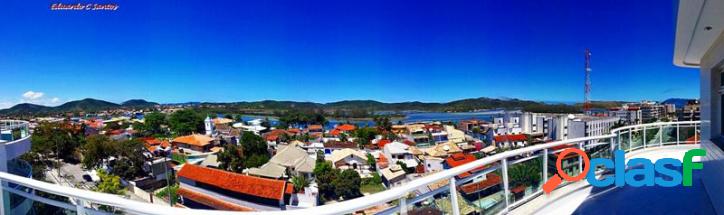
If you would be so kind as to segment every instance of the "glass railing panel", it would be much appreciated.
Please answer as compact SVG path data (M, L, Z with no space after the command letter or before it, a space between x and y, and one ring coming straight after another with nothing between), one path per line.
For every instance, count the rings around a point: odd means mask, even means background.
M507 171L509 180L509 195L510 203L514 204L531 196L541 189L544 176L543 167L543 156L532 156L530 157L521 158L515 161L509 161L510 164Z
M502 171L498 169L478 176L471 181L458 186L458 191L466 203L472 206L476 214L497 214L506 208L506 203ZM461 212L460 214L465 214Z
M681 124L683 125L679 125L679 142L682 144L694 144L698 138L698 136L696 136L696 130L694 125Z
M628 149L629 150L635 150L643 147L643 141L644 137L643 134L642 129L632 129L630 133L631 136L630 141L630 145Z
M646 147L652 147L659 146L661 142L661 135L659 132L662 130L657 126L654 126L650 127L646 127L645 130L645 135Z
M674 145L677 143L676 134L676 129L675 125L667 125L663 127L662 136L662 143L665 145Z
M442 201L441 199L445 199L449 200L449 180L441 180L437 182L429 184L427 186L418 188L415 193L407 195L404 202L398 199L387 204L396 208L396 212L401 213L404 207L408 214L444 214L446 210L450 210L450 204Z
M630 133L627 131L620 131L618 137L618 148L624 151L628 151L630 148Z

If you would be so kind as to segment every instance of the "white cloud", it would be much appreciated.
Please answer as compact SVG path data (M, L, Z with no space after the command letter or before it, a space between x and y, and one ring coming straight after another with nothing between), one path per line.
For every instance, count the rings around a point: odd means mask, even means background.
M22 95L23 98L29 100L36 100L41 98L45 95L43 94L45 93L41 92L28 91L23 94Z
M55 97L53 98L52 98L50 102L53 103L57 103L61 100L59 98Z
M16 104L17 103L5 101L0 101L0 109L4 109L9 108Z

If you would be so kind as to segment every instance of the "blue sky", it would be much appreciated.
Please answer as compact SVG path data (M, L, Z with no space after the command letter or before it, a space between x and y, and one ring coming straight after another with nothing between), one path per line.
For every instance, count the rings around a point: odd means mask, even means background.
M354 99L371 99L388 102L403 101L442 101L478 97L505 97L549 101L580 101L583 97L583 49L592 49L592 100L661 100L673 97L698 98L698 72L693 69L676 68L672 63L676 1L656 0L541 1L533 0L453 1L283 1L114 1L121 7L116 11L50 11L50 4L69 1L29 1L9 0L0 9L0 107L23 102L56 105L66 101L89 97L119 102L136 97L159 102L289 100L325 102Z

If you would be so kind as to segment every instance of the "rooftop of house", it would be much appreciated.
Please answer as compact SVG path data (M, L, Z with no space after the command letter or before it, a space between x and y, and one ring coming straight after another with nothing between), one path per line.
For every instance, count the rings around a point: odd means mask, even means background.
M261 178L210 168L189 164L185 164L178 173L178 176L191 180L214 186L223 189L243 194L269 199L283 200L287 185L286 181Z
M331 140L333 141L328 141L324 143L324 147L327 148L357 148L357 144L353 142L343 141L335 141Z
M501 182L501 177L498 175L494 173L490 173L486 174L486 179L478 182L470 183L464 185L459 188L460 191L464 193L469 195L489 188L500 184Z
M438 144L432 147L428 148L425 149L425 153L431 156L438 157L446 157L452 154L462 152L462 149L456 144L452 142L449 141L444 143Z
M323 130L323 126L321 125L309 125L307 128L307 130Z
M515 134L511 135L498 135L494 137L495 141L498 142L520 142L527 141L528 138L527 135L523 134Z
M294 168L295 171L304 172L312 172L314 168L315 163L315 159L309 156L306 150L294 145L280 145L278 150L276 154L270 158L269 163L272 163L289 168Z
M390 143L385 145L384 149L390 153L391 154L407 154L411 152L408 150L410 146L406 144L395 141L395 142Z
M201 146L205 146L211 144L212 140L214 139L210 137L205 135L197 134L193 134L191 135L183 136L175 138L172 142L188 144L188 145Z
M346 148L341 150L336 150L332 152L331 158L330 158L333 163L335 163L348 157L354 156L366 161L367 159L367 154L359 150L358 150Z
M460 153L456 153L447 158L446 159L445 161L449 167L454 168L474 161L477 160L474 155L470 154ZM470 176L475 172L485 169L488 166L482 166L471 171L463 173L457 176L457 177L461 178L465 178Z
M219 210L238 211L254 211L254 209L242 206L237 204L231 203L215 197L199 192L194 191L188 188L180 187L177 191L177 193L185 198L187 198L199 203L206 205Z
M343 124L336 126L336 128L335 129L346 132L354 130L356 127L356 126L349 124Z

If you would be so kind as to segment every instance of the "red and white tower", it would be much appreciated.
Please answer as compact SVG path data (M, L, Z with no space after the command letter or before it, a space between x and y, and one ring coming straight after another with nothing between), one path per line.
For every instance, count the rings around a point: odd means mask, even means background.
M591 54L589 49L587 47L585 50L585 75L584 96L584 102L583 107L585 115L586 114L590 114L591 105L590 96L591 87L590 74L591 70L590 63L590 58Z

